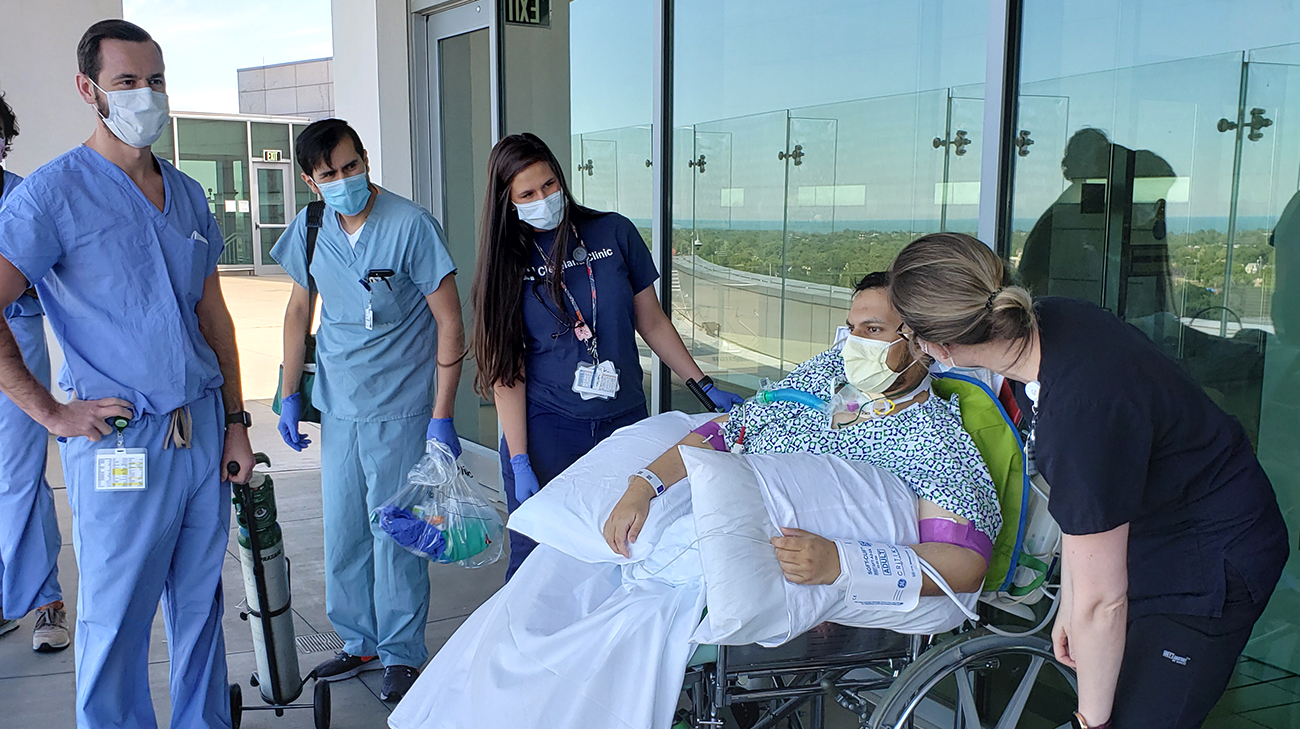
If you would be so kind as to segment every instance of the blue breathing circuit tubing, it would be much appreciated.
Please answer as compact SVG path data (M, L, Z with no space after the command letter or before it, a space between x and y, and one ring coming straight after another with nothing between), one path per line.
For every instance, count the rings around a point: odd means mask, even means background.
M754 395L753 400L759 404L766 405L778 402L791 402L801 404L813 409L824 411L831 406L828 402L808 392L792 388L782 388L780 389L760 391Z

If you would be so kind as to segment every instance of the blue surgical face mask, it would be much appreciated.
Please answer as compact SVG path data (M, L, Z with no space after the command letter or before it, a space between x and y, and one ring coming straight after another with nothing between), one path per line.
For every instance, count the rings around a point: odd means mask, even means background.
M368 176L365 172L342 179L325 183L318 183L317 186L324 201L329 207L346 216L356 216L364 210L369 201L371 193L369 187Z
M562 190L558 190L549 196L537 201L516 204L517 209L520 220L540 230L552 230L558 227L562 220L565 207L565 198Z

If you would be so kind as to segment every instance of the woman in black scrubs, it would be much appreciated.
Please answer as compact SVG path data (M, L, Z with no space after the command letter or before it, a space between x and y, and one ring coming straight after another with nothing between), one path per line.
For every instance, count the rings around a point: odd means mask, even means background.
M944 365L986 367L1013 380L1022 411L1031 418L1030 446L1038 469L1052 487L1048 509L1064 532L1061 602L1052 635L1057 658L1078 670L1079 701L1075 726L1152 728L1200 726L1223 692L1235 664L1278 581L1290 547L1274 492L1241 425L1216 405L1184 371L1135 328L1090 303L1061 298L1032 299L1028 291L1014 284L1009 266L974 237L945 233L922 237L905 248L891 266L891 295L912 345Z

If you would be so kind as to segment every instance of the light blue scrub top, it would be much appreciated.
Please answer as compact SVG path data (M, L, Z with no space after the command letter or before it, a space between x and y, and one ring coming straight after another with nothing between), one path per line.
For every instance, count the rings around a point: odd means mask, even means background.
M138 414L164 415L195 400L223 383L216 356L200 331L195 308L207 277L214 272L225 244L201 186L166 162L158 159L165 187L165 210L161 213L119 167L86 146L77 147L38 169L8 197L0 213L0 253L34 284L65 356L58 385L85 400L116 397L132 402Z
M378 422L431 414L436 366L436 326L424 297L434 292L445 277L457 271L445 245L445 236L438 220L416 203L383 189L375 199L355 248L349 243L335 211L327 206L310 268L322 301L320 324L317 334L317 375L311 401L318 409L339 420ZM306 208L302 209L270 253L299 286L308 287L306 256ZM394 270L390 285L371 283L369 293L361 282L369 270ZM373 330L364 326L367 298L372 297Z
M3 315L6 320L22 317L33 317L43 315L43 310L37 298L23 294L20 298L3 310ZM24 178L6 170L2 172L4 180L3 192L0 192L0 208L4 205L5 201L10 197Z

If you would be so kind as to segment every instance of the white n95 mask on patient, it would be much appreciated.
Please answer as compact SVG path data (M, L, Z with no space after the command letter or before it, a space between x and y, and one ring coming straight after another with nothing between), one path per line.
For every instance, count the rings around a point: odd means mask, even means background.
M850 334L845 340L841 350L847 381L864 394L879 395L903 373L891 370L887 362L890 350L901 338L888 343Z
M537 201L516 204L519 219L539 230L552 230L558 227L563 218L563 214L566 203L563 190L558 190L549 196Z
M109 110L108 117L100 115L107 128L124 143L135 148L145 148L151 146L160 137L170 118L167 94L147 88L112 91L105 91L92 80L91 83L105 95Z

